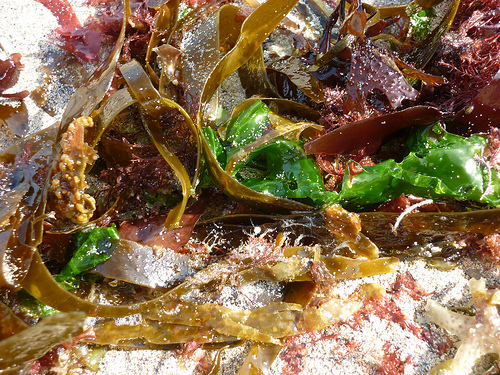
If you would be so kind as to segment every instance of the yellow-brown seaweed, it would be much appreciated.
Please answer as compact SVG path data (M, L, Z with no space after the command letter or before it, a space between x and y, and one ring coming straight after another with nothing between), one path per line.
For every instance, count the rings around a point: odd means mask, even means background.
M84 136L85 128L93 126L93 120L89 117L79 117L69 125L60 142L61 148L61 153L56 160L53 168L51 184L49 190L49 208L55 211L56 217L58 221L67 222L68 220L76 224L86 224L92 216L96 207L94 198L84 191L88 186L85 180L85 171L87 164L97 159L96 151L89 147L84 140Z

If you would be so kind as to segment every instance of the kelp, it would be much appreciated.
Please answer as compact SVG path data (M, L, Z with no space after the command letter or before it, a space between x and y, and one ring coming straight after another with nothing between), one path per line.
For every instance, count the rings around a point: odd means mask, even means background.
M119 88L105 99L119 58L129 7L126 1L121 36L109 59L74 96L66 109L60 127L43 132L30 148L15 147L2 155L2 162L12 169L5 178L2 174L0 197L13 206L0 209L4 285L20 286L45 305L70 314L75 311L99 318L95 326L95 344L132 346L136 344L167 345L185 343L229 343L244 339L256 342L239 372L257 373L271 365L286 337L319 330L350 317L363 304L363 292L342 300L329 290L340 280L365 277L395 271L405 249L463 234L498 234L498 209L481 209L457 213L350 213L337 204L312 212L323 203L340 202L346 207L365 208L405 193L478 202L498 207L498 170L482 164L487 139L477 135L467 138L456 136L434 126L416 129L408 138L407 154L400 163L386 160L355 175L346 174L341 192L327 192L312 154L346 154L363 149L370 155L402 128L432 123L452 117L428 106L415 106L397 111L405 99L417 99L417 91L406 82L405 75L437 87L444 79L427 74L373 46L370 37L386 38L382 29L394 22L380 20L398 16L412 17L415 4L427 9L436 2L418 0L405 7L378 9L353 1L347 12L338 7L341 39L308 69L296 58L287 57L268 66L269 73L288 80L318 107L326 92L310 72L337 64L349 70L348 89L352 108L360 109L368 97L380 90L390 102L385 107L393 112L350 123L304 145L304 140L317 137L321 127L308 121L318 120L318 114L309 106L280 98L280 84L267 76L261 45L297 1L268 0L247 16L235 6L227 5L197 21L200 10L194 10L188 18L189 25L178 21L178 0L161 4L146 54L145 69L136 59L120 64ZM65 290L47 268L36 248L42 239L46 186L51 177L46 168L58 153L58 142L75 116L92 115L96 126L84 135L89 147L101 149L108 165L125 165L134 159L134 145L116 146L117 140L105 137L119 114L134 106L147 136L181 182L182 200L175 208L149 219L120 224L120 233L129 234L128 240L109 233L106 250L93 255L96 240L78 250L60 275L73 277L83 270L155 290L148 300L118 305L97 304ZM262 281L286 285L286 298L250 310L225 306L215 298L202 302L195 296L223 286L239 287ZM205 211L205 203L199 198L202 155L212 183L231 198L272 213L301 212L294 216L260 215L223 217L195 224ZM228 122L219 127L217 93L225 78L238 71L247 96L258 95L237 106ZM184 125L189 143L196 143L196 166L189 172L170 144L164 119L169 115ZM494 122L496 102L490 102L496 79L474 103L488 118L488 127ZM189 266L190 255L177 252L201 252L205 262L214 262L197 272ZM184 33L182 60L179 48L169 44L182 25L192 29ZM432 54L437 43L432 39L431 49L418 45L417 68ZM456 0L440 26L426 38L434 37L452 22ZM248 248L257 242L266 250L261 253L251 253ZM339 56L348 47L352 52L350 64ZM26 328L11 319L12 332ZM377 66L387 75L374 77ZM126 203L120 194L116 207ZM19 267L19 275L5 272ZM113 217L104 215L100 225ZM104 258L109 260L89 270ZM354 90L362 80L362 90ZM214 10L209 4L201 10ZM124 149L124 155L111 155ZM13 316L5 309L7 320Z
M5 203L10 202L14 206L6 207L2 213L2 225L0 233L1 244L0 261L2 271L0 281L0 285L18 286L28 269L32 255L42 236L43 195L46 194L46 187L40 186L35 176L43 178L46 174L44 170L53 157L53 151L56 129L52 127L43 131L36 136L28 137L27 142L38 140L28 148L26 144L19 144L4 151L0 157L5 166L10 166L10 170L5 175L2 186L2 194Z
M419 12L430 12L431 7L438 4L439 0L415 0L405 5L400 5L376 7L366 4L360 4L357 0L349 6L345 6L346 1L340 1L332 16L331 23L327 26L322 45L324 51L329 29L339 20L341 33L332 48L326 48L327 52L316 60L312 68L313 71L328 64L341 54L347 48L356 48L357 39L367 37L372 40L385 39L393 43L395 49L404 55L404 60L410 62L418 69L424 68L438 48L441 36L450 28L458 8L459 0L454 0L450 5L438 26L431 30L426 28L420 33L422 22L416 22L423 17L417 18ZM412 30L405 29L406 36L396 35L382 33L385 28L393 23L409 24L413 18L415 25Z
M178 227L180 219L185 210L189 198L192 193L192 185L196 186L198 178L200 150L200 143L198 139L198 134L191 119L184 109L175 102L167 98L162 97L156 90L142 68L137 61L134 60L121 66L120 69L131 90L137 98L139 102L146 112L142 114L142 121L158 150L163 157L172 168L181 183L182 189L183 199L175 208L171 210L165 222L165 226L169 229ZM172 150L164 136L161 128L159 116L174 109L179 111L183 116L189 128L198 148L196 168L192 182L185 168Z
M418 68L422 68L426 66L435 53L440 44L440 39L443 34L449 30L457 12L461 0L453 0L445 14L439 25L428 33L417 45L412 48L410 52L406 53L404 57L405 61L413 63ZM407 7L415 9L414 5L411 2ZM422 6L424 10L429 8L429 6ZM412 14L418 14L416 11ZM433 3L436 1L432 1L429 3Z
M190 258L186 255L177 253L170 249L156 250L149 246L143 245L133 241L122 239L117 246L109 260L94 267L90 272L98 274L111 279L121 280L127 282L152 288L168 288L173 286L180 281L185 279L191 272L188 262Z
M212 102L217 89L224 79L244 64L255 52L288 11L292 9L296 2L289 2L269 1L255 10L242 24L238 39L233 49L220 60L207 78L200 100L200 106L197 117L197 124L200 129L207 126L213 127L216 116L216 108ZM237 200L243 200L248 204L254 205L265 210L276 210L280 212L294 210L310 210L309 206L300 203L266 194L257 192L236 181L235 179L222 169L210 148L206 138L202 131L201 138L204 155L210 175L218 188L231 197Z
M251 375L256 375L260 374L265 371L269 371L270 368L277 356L282 347L276 345L254 344L250 350L245 360L238 371L237 375L242 375L246 374Z
M278 88L282 92L282 96L299 102L300 94L304 95L317 103L324 102L323 88L321 83L296 57L286 57L273 62L272 62L267 66L268 72L270 71L271 80L275 82L274 86ZM277 82L279 81L283 82L280 84ZM300 91L296 92L298 88Z
M161 78L158 77L155 71L151 66L150 62L152 58L153 52L156 52L155 49L162 41L168 43L175 29L178 20L179 12L179 0L167 1L159 7L158 14L155 21L154 29L151 35L147 48L145 59L145 63L149 74L158 84ZM164 69L162 69L161 76L165 75ZM160 85L160 87L165 87L165 85Z
M114 340L132 340L136 338L132 335L140 332L141 338L145 334L152 338L156 344L169 344L181 342L189 335L196 338L202 342L216 342L233 341L237 338L244 338L263 343L279 344L279 338L289 335L319 329L352 314L359 307L359 303L356 299L337 301L333 299L319 306L304 308L300 305L292 302L273 302L263 307L252 310L244 310L226 307L211 303L198 304L182 300L173 301L164 305L159 311L145 311L138 325L147 328L143 331L133 326L118 328L113 334ZM109 330L114 329L116 324L110 321L97 324L96 335L98 342L106 335L110 335ZM286 271L286 267L280 267L284 275L275 278L278 280L290 277L290 271ZM148 335L156 329L158 335ZM255 274L256 270L252 269L247 271ZM156 320L162 324L155 323Z
M26 329L28 325L15 315L9 307L2 303L0 303L0 312L1 310L0 319L0 340L6 339Z
M43 265L38 255L35 252L35 260L34 264L30 269L30 277L23 283L23 287L36 297L52 306L56 305L62 308L58 309L64 311L71 300L74 304L70 311L80 308L85 311L95 313L101 309L104 314L119 315L126 315L129 310L127 308L113 307L99 307L79 299L71 294L62 290L53 279ZM63 124L65 118L69 118L79 114L85 114L86 109L94 106L92 103L96 102L100 95L96 95L92 96L91 103L82 103L82 90L79 89L69 104L63 117ZM108 63L102 68L88 80L96 89L101 90L102 88L101 84L106 79L98 80L102 74L106 78L110 78L108 74L111 70ZM37 279L44 280L47 289L53 292L51 296L42 293L37 286L38 282ZM271 23L262 29L263 32L268 34L275 27ZM277 18L275 16L271 17L276 24L282 15ZM302 205L298 204L294 204L294 207L305 207ZM162 107L154 107L152 109L157 111ZM143 103L147 109L148 102L144 101ZM257 47L261 43L252 43ZM266 38L263 33L260 38ZM88 94L88 88L83 88ZM114 61L116 54L112 55ZM158 100L156 96L151 99ZM273 11L267 14L273 14ZM247 47L246 51L250 51Z
M27 328L0 342L0 367L3 373L18 373L25 370L30 365L32 361L41 357L47 352L55 346L71 339L71 337L81 329L86 315L80 311L67 314L59 314L42 319L38 324Z
M67 105L58 129L52 127L27 140L31 145L29 149L25 146L15 146L2 153L1 160L5 163L11 163L15 160L15 156L24 152L26 161L20 176L15 177L10 184L11 190L24 181L30 185L28 195L23 198L23 203L19 205L16 213L10 217L10 223L3 228L0 236L3 248L1 254L2 274L0 285L18 286L28 269L36 246L40 243L43 231L43 219L47 190L50 183L50 177L45 167L51 164L59 152L59 141L69 124L76 116L89 115L101 101L109 87L124 39L129 10L129 2L125 0L125 14L119 39L109 57L94 73L88 80L86 84L77 90Z
M392 230L401 214L392 212L362 212L355 214L360 223L360 232L352 229L346 231L342 228L348 228L353 226L350 219L336 220L337 216L334 211L324 215L298 215L274 217L269 215L236 215L213 219L198 224L193 233L193 239L207 245L216 247L222 251L227 252L245 242L252 233L259 233L259 237L270 241L274 240L278 233L282 233L289 243L298 246L321 246L323 252L328 256L333 252L339 254L338 240L335 236L342 233L344 238L351 238L355 233L362 233L375 243L382 254L391 254L395 251L413 247L415 243L422 244L443 241L447 235L454 235L472 233L484 235L500 234L498 214L500 210L496 209L481 209L464 212L420 212L410 213L401 220L396 233ZM327 228L329 221L351 223L338 228ZM356 252L349 252L342 255L355 256Z

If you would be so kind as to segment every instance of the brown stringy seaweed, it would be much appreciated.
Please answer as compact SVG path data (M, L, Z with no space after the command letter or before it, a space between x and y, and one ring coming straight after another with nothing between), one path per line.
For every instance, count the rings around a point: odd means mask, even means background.
M88 163L97 159L96 151L89 147L84 140L84 136L85 128L93 126L93 120L89 117L80 117L75 120L69 125L60 142L62 152L58 157L53 168L51 184L49 190L49 208L55 211L57 220L65 222L69 220L76 224L84 224L88 222L92 216L96 207L94 198L84 191L88 186L85 180L85 170Z

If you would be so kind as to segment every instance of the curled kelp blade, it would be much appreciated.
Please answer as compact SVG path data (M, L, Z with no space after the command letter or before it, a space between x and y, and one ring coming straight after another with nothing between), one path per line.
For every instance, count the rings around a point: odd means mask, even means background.
M90 114L103 98L110 85L122 46L124 41L126 25L130 11L129 0L124 1L124 18L119 38L113 50L108 58L87 81L84 85L75 92L67 106L59 126L51 127L28 139L31 146L27 148L27 143L10 149L3 152L1 158L3 162L14 163L16 155L24 152L25 160L21 179L15 178L20 181L15 183L12 187L23 181L29 182L30 188L22 200L15 214L10 217L10 222L0 230L0 249L2 269L0 280L1 285L19 286L19 282L25 275L35 248L40 242L43 230L42 225L48 187L50 183L50 168L60 149L59 142L69 123L77 116ZM37 178L33 178L36 174Z
M141 113L142 122L158 150L163 157L172 168L180 182L182 187L183 198L180 204L173 208L166 219L165 226L170 229L177 227L186 207L188 199L193 193L192 188L196 183L198 177L200 161L200 143L198 139L198 133L191 119L184 109L172 100L162 97L154 87L143 69L137 61L134 60L121 66L120 69L132 92L144 109ZM186 125L191 131L192 136L195 140L198 148L196 170L192 183L186 170L178 158L173 152L168 142L164 137L160 119L160 115L175 109L178 110L184 117Z
M154 29L152 33L148 44L145 58L145 62L148 72L156 84L158 84L160 80L150 63L154 50L161 42L168 42L169 41L177 23L179 11L179 0L169 0L160 6L156 17Z
M48 176L54 155L55 142L57 130L57 126L52 126L27 138L26 142L7 149L0 154L0 159L6 169L0 190L0 196L5 207L3 206L0 229L0 285L17 287L22 279L26 274L35 248L41 240L43 230L44 200L47 193L48 185L44 183Z
M279 24L285 15L296 5L297 1L276 0L272 0L264 3L254 10L241 26L236 44L217 64L210 74L204 85L203 91L200 100L201 105L198 114L198 126L200 127L212 125L215 117L213 117L213 108L210 108L209 104L217 89L224 80L226 78L240 67L254 54L264 41Z
M9 371L12 373L19 373L25 370L35 360L42 357L46 353L55 346L66 341L70 341L73 335L79 332L82 328L86 315L80 311L66 314L62 313L44 318L38 323L21 331L10 337L0 342L0 369L2 369L2 373Z
M245 90L247 97L257 96L262 97L272 97L279 98L280 95L276 88L271 83L267 74L263 56L263 48L259 47L255 52L238 70L238 74L242 85Z
M290 2L277 0L267 2L258 7L242 24L238 40L233 48L217 64L210 74L205 84L200 100L200 107L198 113L198 127L213 126L216 115L216 108L213 104L213 99L220 84L231 74L243 65L260 47L262 43L288 12L292 9L296 2ZM222 169L210 148L205 135L201 132L200 136L203 150L208 170L216 186L231 197L266 210L275 210L279 212L294 210L298 211L311 210L309 206L301 203L257 192L236 181L232 176Z
M232 5L226 5L221 7L218 11L212 14L200 23L184 34L182 44L183 50L182 65L186 99L188 112L194 116L200 104L200 97L203 91L203 87L210 73L217 64L220 59L221 53L229 47L234 45L238 37L243 17L238 14L239 8ZM207 105L211 107L212 111L217 111L218 101L218 92L215 92L213 96Z
M138 99L132 95L131 91L127 88L122 88L114 93L104 101L99 110L94 116L95 127L91 128L92 133L87 137L89 146L95 148L101 140L103 136L109 129L115 117L127 108L139 102Z

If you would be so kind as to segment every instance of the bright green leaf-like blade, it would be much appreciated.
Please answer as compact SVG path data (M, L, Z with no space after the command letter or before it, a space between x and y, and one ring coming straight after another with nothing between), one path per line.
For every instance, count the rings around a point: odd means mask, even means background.
M276 139L256 149L247 160L250 161L260 156L265 158L267 172L264 178L250 178L240 180L244 185L249 187L256 191L262 192L280 197L302 199L310 198L315 205L320 205L329 200L329 196L336 197L335 193L330 194L325 191L323 182L317 166L312 158L308 157L305 153L301 142L293 141L282 139Z
M202 129L210 143L211 151L220 163L223 158L222 145L227 151L227 163L225 167L226 172L231 174L242 184L258 192L277 197L307 200L315 205L320 205L332 198L336 198L336 193L326 193L318 168L313 159L305 154L302 141L285 139L284 135L298 139L302 130L315 125L308 123L295 123L275 115L276 129L272 129L269 117L269 109L262 101L257 100L231 120L222 132L224 141L218 142L214 131L207 127ZM224 167L226 160L220 165Z
M363 172L351 177L347 175L344 180L341 196L343 202L348 208L358 209L392 199L404 193L422 196L453 198L459 200L471 200L496 206L500 205L500 174L496 169L487 166L486 162L480 160L486 144L486 138L476 135L466 138L448 133L437 124L416 132L408 141L407 146L410 152L400 163L390 159L376 165L365 167Z
M88 232L83 231L75 235L76 249L71 259L61 272L59 276L66 277L70 277L75 276L94 267L99 264L107 260L112 255L113 251L118 245L120 238L116 227L113 223L111 227L101 227L95 228Z

